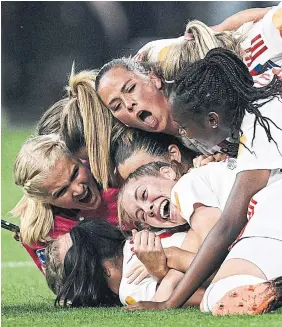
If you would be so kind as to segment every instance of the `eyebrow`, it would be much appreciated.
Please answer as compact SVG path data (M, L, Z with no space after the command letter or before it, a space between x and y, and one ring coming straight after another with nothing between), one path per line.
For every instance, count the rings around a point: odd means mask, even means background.
M129 80L127 80L121 88L120 90L122 94L123 93L124 93L128 83L131 81L131 77ZM114 98L109 102L109 106L113 104L116 100L120 100L118 99L120 98L116 97Z

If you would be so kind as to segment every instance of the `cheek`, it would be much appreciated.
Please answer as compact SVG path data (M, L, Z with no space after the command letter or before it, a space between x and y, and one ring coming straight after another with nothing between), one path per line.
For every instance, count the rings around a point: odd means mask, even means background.
M69 194L65 194L64 196L52 201L52 204L58 207L64 208L67 209L76 209L76 207L75 203L74 203L72 198Z

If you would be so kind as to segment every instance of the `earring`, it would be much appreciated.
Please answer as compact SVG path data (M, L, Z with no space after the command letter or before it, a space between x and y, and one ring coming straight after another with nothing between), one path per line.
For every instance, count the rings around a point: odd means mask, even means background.
M214 129L218 127L218 126L219 125L215 124L211 127Z
M179 135L184 136L188 135L187 134L186 130L184 128L180 127L178 131Z

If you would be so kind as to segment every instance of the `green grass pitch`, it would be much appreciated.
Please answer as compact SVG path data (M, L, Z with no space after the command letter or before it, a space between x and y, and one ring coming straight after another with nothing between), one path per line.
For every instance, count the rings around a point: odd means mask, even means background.
M273 327L282 327L282 309L275 313L262 316L248 317L213 317L209 315L200 313L198 309L184 309L163 311L127 312L119 308L115 309L56 309L53 305L54 295L48 290L43 276L36 267L31 265L31 260L28 255L18 242L14 241L10 232L2 229L2 326L8 327L21 326L37 327L66 326L70 327L75 326L95 326L99 327L110 326L116 327L131 326L158 327L162 326L187 327L225 326L230 327L236 326ZM21 197L21 191L13 184L12 167L15 156L22 143L32 131L28 130L16 130L12 131L4 127L2 131L2 216L10 220L8 212ZM24 262L24 266L10 267L16 263Z

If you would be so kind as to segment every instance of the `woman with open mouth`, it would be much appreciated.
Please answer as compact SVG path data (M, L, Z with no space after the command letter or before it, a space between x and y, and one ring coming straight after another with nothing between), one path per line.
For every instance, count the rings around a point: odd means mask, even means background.
M150 46L147 54L143 55L146 51L140 50L141 60L145 58L147 62L140 61L140 56L137 55L138 62L133 58L114 59L102 67L95 81L96 90L104 104L118 120L129 126L152 132L162 132L180 137L178 125L172 118L168 110L167 93L177 75L186 64L194 62L204 57L210 49L220 47L231 50L240 56L249 47L242 42L244 37L238 38L238 33L232 32L216 32L201 22L195 21L187 24L185 37L166 42L162 45L157 41ZM258 58L253 56L252 61L247 63L250 70L257 66L265 68L258 73L261 73L270 67L279 67L274 61L270 66L264 65L267 60L274 57L281 63L281 39L278 30L269 31L272 27L271 18L277 7L272 10L267 9L262 12L266 17L269 33L265 33L269 38L276 37L278 42L270 42L273 46L268 45L268 54ZM254 32L261 28L265 29L265 25L261 26L263 22L257 22L258 26L251 28L246 37L252 40ZM201 143L192 140L192 144L201 152L209 153ZM191 140L185 136L182 140L186 145L191 146ZM160 70L155 63L160 63L164 70ZM177 50L169 49L176 46Z
M152 55L146 57L142 55L142 60L146 59L148 63L138 62L144 49L134 58L130 59L126 58L115 60L105 65L100 71L97 78L95 71L84 71L77 74L72 71L68 87L69 95L69 101L64 111L65 121L63 125L63 138L71 152L77 152L75 145L80 138L85 139L85 143L91 170L97 181L105 187L114 179L109 147L112 129L115 123L113 116L126 125L151 132L162 132L174 135L180 138L184 145L195 151L205 154L211 154L200 143L179 134L178 125L172 120L168 110L167 95L166 89L172 85L172 81L183 65L201 58L212 48L219 46L234 50L240 54L237 36L232 32L223 32L223 30L235 29L250 19L254 21L261 19L269 9L257 9L252 15L249 11L241 16L235 15L232 19L213 30L200 22L192 22L187 25L187 31L189 38L182 38L183 43L183 49L175 55L168 55L167 66L163 72L155 65L157 60L164 68L164 63L158 61L159 54L167 53L167 43L159 45L158 41ZM170 43L171 51L180 44L176 40L176 44ZM195 49L191 58L188 54L190 47ZM166 72L170 68L171 74L167 79ZM94 159L94 155L99 156L99 160ZM249 42L252 36L248 38ZM203 44L209 45L204 47Z
M278 249L282 250L282 225L278 216L271 212L272 206L276 211L281 191L281 183L276 182L258 192L249 203L248 212L245 218L245 226L236 240L230 248L230 252L205 293L201 307L202 311L211 312L215 315L238 314L257 314L270 311L281 305L281 288L282 264L274 255ZM119 194L119 216L120 222L140 223L147 226L168 228L178 226L187 222L196 233L205 231L205 239L219 221L236 177L236 172L228 162L216 163L210 163L206 166L195 169L178 180L177 173L167 163L155 162L140 167L129 176ZM174 294L168 300L161 303L142 302L129 306L127 310L146 309L165 309L173 307L170 300L175 298ZM181 306L188 299L185 279L187 272L174 293L181 293L181 301L174 306ZM224 238L230 232L226 229L220 237ZM220 256L222 253L214 253Z
M96 182L87 164L76 158L70 153L65 144L56 134L34 136L26 141L18 154L14 167L15 183L23 188L24 196L12 211L13 214L21 219L20 234L23 243L41 271L44 272L44 250L47 241L69 231L76 223L83 219L103 219L117 225L117 208L116 204L118 189L110 188L104 191Z

